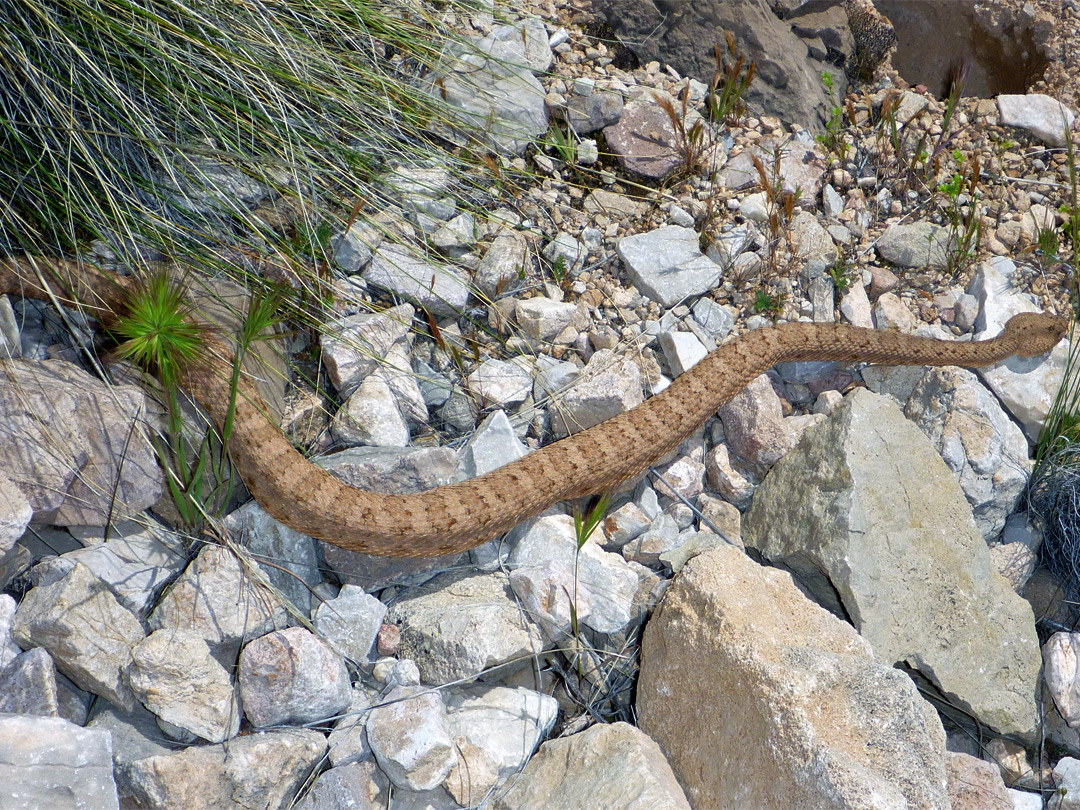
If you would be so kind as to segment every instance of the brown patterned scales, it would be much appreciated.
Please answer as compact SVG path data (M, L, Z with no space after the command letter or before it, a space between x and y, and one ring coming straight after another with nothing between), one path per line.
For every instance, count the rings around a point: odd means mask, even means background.
M969 343L938 340L837 324L793 323L752 331L719 347L664 390L636 408L531 453L486 475L416 494L400 495L377 494L351 487L300 455L271 418L252 379L241 376L229 449L236 468L255 499L277 520L303 533L347 549L377 555L412 557L441 555L473 548L560 501L608 491L636 476L673 448L754 378L779 362L805 360L984 367L1013 355L1034 356L1051 350L1067 331L1067 319L1030 313L1014 316L997 338ZM92 267L63 261L0 259L0 292L82 306L107 325L121 306L127 281ZM229 412L232 355L228 347L209 332L205 354L183 371L180 381L221 429Z

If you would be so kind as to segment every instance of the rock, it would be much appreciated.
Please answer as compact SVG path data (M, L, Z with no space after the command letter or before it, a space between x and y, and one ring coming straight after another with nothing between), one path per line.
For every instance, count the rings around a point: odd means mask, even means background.
M332 717L349 706L351 695L350 677L342 657L304 627L292 627L266 634L245 645L239 660L238 679L245 713L252 724L259 727L289 723L308 723Z
M443 225L439 226L431 236L430 242L434 247L453 258L458 258L477 242L477 229L474 215L468 211L453 218Z
M995 766L966 754L947 752L945 761L951 810L1013 810L1013 804Z
M560 810L646 810L690 810L685 795L655 742L630 724L618 723L595 725L583 732L545 743L506 793L496 799L494 810L544 810L552 806L550 797L558 796Z
M821 225L813 212L803 211L796 215L790 225L791 233L791 242L794 256L807 263L806 274L811 277L821 274L839 260L840 253L833 239Z
M662 555L668 554L677 548L680 543L679 527L673 518L666 513L662 513L653 520L648 529L632 542L623 546L621 550L622 556L628 561L632 561L646 566L658 564Z
M706 481L709 489L718 493L727 501L739 508L744 509L749 506L750 500L756 487L756 480L750 480L745 476L750 474L749 471L741 471L733 465L731 455L726 445L718 444L711 449L706 456Z
M765 170L768 183L774 187L778 185L781 192L792 194L798 193L802 200L814 200L821 189L825 160L820 146L815 143L808 144L793 140L779 141L771 137L766 137L757 144L749 146L738 154L730 158L717 174L717 179L727 188L738 189L759 185L763 181L752 157L757 157ZM779 172L776 167L777 154L779 154Z
M367 733L371 748L381 768L395 785L411 790L429 790L436 787L444 781L457 761L457 755L448 728L446 710L439 692L416 687L398 686L393 689L382 703L371 710L367 726Z
M462 479L477 477L525 456L529 450L517 437L511 424L504 411L500 410L489 415L479 427L461 452L460 465Z
M974 373L964 369L950 367L931 369L916 386L904 409L904 414L926 434L958 481L973 511L977 528L988 542L996 539L1004 526L1006 518L1015 510L1032 468L1027 443L1022 431L1006 414L995 397L981 384Z
M751 465L756 473L762 476L795 445L797 437L793 435L783 417L782 405L767 375L763 373L753 380L717 411L724 425L726 441L732 451Z
M132 806L135 800L131 792L127 776L128 763L154 755L168 755L173 750L167 745L154 715L140 706L134 713L123 713L103 700L96 705L94 715L86 725L87 728L106 732L111 736L113 753L113 771L122 808Z
M439 102L443 113L431 127L440 135L461 146L477 139L498 153L509 155L522 153L531 141L548 130L548 119L544 89L530 71L543 60L529 54L535 47L527 44L534 39L548 47L542 26L526 26L502 26L488 37L459 44L451 44L445 49L447 56L424 81L423 89Z
M402 344L407 347L411 345L410 329L415 311L411 305L404 304L376 313L367 313L350 316L330 322L324 326L321 341L323 362L333 385L342 397L348 397L366 377L376 371L395 345Z
M539 628L524 618L515 603L505 575L457 572L440 575L422 588L402 589L388 614L388 621L402 626L401 656L415 661L426 684L443 684L462 679L474 678L489 669L540 653L544 647Z
M252 500L230 513L224 520L226 527L243 535L245 548L259 559L271 560L275 566L268 566L263 570L269 582L293 604L306 617L310 615L312 601L311 590L322 581L315 541L308 536L282 524L269 515L258 503Z
M517 362L492 359L483 362L468 378L468 388L480 401L478 405L482 408L492 408L511 409L523 403L531 393L533 385L532 375ZM576 306L574 310L576 316Z
M0 783L5 784L3 804L5 810L39 810L43 808L78 808L82 810L118 810L117 790L113 775L112 747L109 732L101 730L85 729L59 718L0 714Z
M523 767L541 742L553 728L558 711L558 702L551 696L520 687L514 688L484 684L470 684L445 691L448 730L455 739L461 739L482 751L495 770L497 777L501 780L509 778Z
M908 268L919 268L928 267L939 270L947 269L949 265L949 256L954 247L948 230L928 222L916 222L909 224L895 224L888 227L876 243L877 252L885 260L896 266Z
M599 350L593 354L585 368L570 388L561 393L558 407L552 410L552 431L558 439L593 426L611 417L635 407L643 401L641 386L641 372L639 366L629 357L618 357L610 350Z
M242 566L233 553L224 547L207 544L199 553L176 582L167 590L147 620L151 629L185 629L194 631L207 642L216 658L231 667L242 643L287 623L287 614L282 603L258 586L251 575L250 568L259 566L252 560Z
M11 360L0 371L0 413L4 413L4 428L0 433L0 467L34 509L33 522L44 524L102 526L108 521L133 516L155 503L162 494L162 472L154 451L143 430L147 399L140 388L129 385L106 385L72 364L58 360L43 361Z
M175 577L188 561L178 535L153 524L145 526L132 525L130 532L127 526L113 526L114 530L122 528L122 532L112 535L103 543L63 554L63 560L82 564L107 585L122 606L128 609L138 618L143 618L165 583Z
M652 99L643 99L625 106L617 122L605 128L604 133L609 148L623 167L629 171L648 178L659 179L665 178L685 163L679 148L679 142L671 117Z
M650 521L638 505L632 502L628 502L605 516L602 525L605 537L605 546L619 548L637 537L649 527Z
M543 297L535 297L518 301L515 310L515 317L525 333L534 339L540 341L552 341L565 329L580 319L578 309L574 304L559 302Z
M1071 129L1075 118L1075 113L1066 105L1047 95L1035 93L1023 95L1000 94L996 97L1002 125L1023 128L1047 144L1054 147L1062 147L1066 145L1066 132Z
M1037 642L1031 609L992 568L986 544L976 529L960 487L926 439L891 400L857 388L830 418L806 434L794 452L777 464L759 488L741 526L745 544L796 573L822 603L849 616L883 663L903 662L922 673L967 713L1004 734L1030 735L1037 726L1034 697L1038 678Z
M328 245L331 257L339 268L350 275L356 273L369 263L372 256L372 251L382 240L363 223L353 223L348 230L333 236Z
M659 341L672 374L676 377L693 367L699 361L708 355L708 350L692 332L682 332L674 330L669 330L661 333Z
M345 584L335 598L322 603L315 612L313 619L316 633L342 655L355 662L365 662L384 619L387 609L382 602L355 586Z
M631 618L630 611L638 584L638 577L617 554L603 551L596 543L587 542L578 550L572 517L562 515L539 517L515 545L507 561L512 573L511 584L517 593L522 594L523 579L526 575L535 582L538 576L542 580L552 576L559 584L541 593L535 590L531 591L547 600L549 592L558 594L556 604L574 594L578 595L578 621L600 633L613 633L623 628ZM543 614L554 620L561 614L568 620L569 616L549 605ZM541 610L541 603L534 606Z
M575 94L568 102L563 114L567 122L578 135L588 134L612 125L619 121L624 109L624 102L621 94L610 91L597 91L585 96Z
M1022 594L1025 586L1030 579L1036 568L1038 559L1037 555L1028 544L1018 542L1000 543L990 546L991 560L995 571L1003 576L1010 584L1015 592Z
M1042 651L1046 684L1061 715L1070 726L1080 726L1080 646L1080 633L1057 632L1042 646Z
M582 207L585 212L594 215L606 214L613 218L623 219L634 218L642 216L648 211L648 206L642 202L626 195L604 190L599 187L591 191L585 199Z
M516 231L503 229L495 238L485 253L473 277L473 282L477 288L487 299L494 300L502 295L515 291L521 286L522 279L527 275L531 265L528 256L528 246L524 237Z
M706 257L700 251L698 235L694 230L671 225L648 232L621 238L616 245L617 253L625 265L630 279L640 292L665 307L671 307L685 299L702 294L715 286L722 272L722 267Z
M554 265L561 263L563 270L577 273L583 265L587 253L587 249L582 242L571 234L561 230L553 240L546 245L542 252L542 256Z
M42 646L51 654L57 668L81 688L103 697L125 711L132 711L136 705L136 699L127 682L127 672L132 660L132 648L145 637L143 628L131 612L122 607L108 589L83 566L76 564L69 572L55 581L32 588L19 606L12 624L12 637L24 650Z
M23 534L33 517L34 509L22 491L4 474L0 472L0 554L10 550Z
M6 666L0 669L0 713L31 714L46 717L60 717L78 725L84 725L86 718L89 695L76 687L71 681L56 672L53 660L46 650L39 647L18 655Z
M842 298L840 304L840 311L843 316L850 324L866 328L874 328L871 306L864 287L859 283L855 283Z
M375 810L378 787L374 777L375 763L351 763L333 768L322 773L314 782L303 800L296 806L296 810Z
M598 7L621 41L635 52L642 64L655 60L671 65L680 73L708 83L717 71L713 48L714 42L724 49L724 60L731 60L724 43L724 32L730 31L735 38L737 52L745 57L745 64L757 62L756 76L743 98L787 122L821 129L832 100L819 75L827 64L807 57L807 47L792 30L789 24L778 19L764 0L746 0L702 3L678 8L658 8L649 3L632 3L607 0ZM843 76L836 75L839 93L843 92Z
M128 679L132 689L141 702L161 719L211 742L219 743L236 736L239 730L241 713L236 692L226 669L211 656L209 647L200 636L187 629L157 630L133 648Z
M372 755L367 736L367 726L370 710L379 700L379 694L374 690L361 685L352 690L348 707L334 725L329 737L329 756L332 767L339 767L345 764L372 760Z
M239 737L225 744L190 747L174 753L152 756L130 763L127 771L133 795L144 806L165 810L286 810L326 751L326 740L320 732L294 728L285 731L259 732Z
M467 280L456 270L446 266L432 264L416 257L404 248L387 244L378 249L363 274L364 281L402 297L438 316L457 316L465 307L470 293Z
M692 309L695 321L717 340L721 340L729 334L735 323L735 316L731 308L720 305L708 298L701 298L694 305Z
M920 697L913 681L887 664L876 662L868 644L850 627L804 597L786 572L759 566L733 547L721 546L692 559L670 586L645 630L636 706L641 729L659 743L694 808L763 807L851 808L892 807L948 808L944 767L945 735L934 709ZM708 696L726 695L722 704Z
M455 738L459 759L442 785L457 804L464 807L482 804L487 796L498 785L498 772L484 750L467 742L462 738Z
M1051 796L1047 804L1048 810L1077 810L1080 806L1080 760L1070 757L1063 757L1054 768L1054 773L1057 789Z
M407 447L410 439L409 427L398 406L397 400L383 376L377 373L368 376L348 398L331 421L331 432L336 440L346 445L363 445L381 447Z
M692 500L702 493L706 469L704 463L696 458L686 455L680 455L675 461L664 466L661 470L661 480L656 482L656 492L663 497L675 498L677 494L687 500Z

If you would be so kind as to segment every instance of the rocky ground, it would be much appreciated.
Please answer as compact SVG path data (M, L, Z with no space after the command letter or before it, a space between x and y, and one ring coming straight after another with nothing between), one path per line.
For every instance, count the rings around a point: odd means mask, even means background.
M28 806L60 806L73 794L92 806L177 807L306 807L605 807L1071 807L1080 793L1080 702L1075 663L1080 637L1048 633L1071 625L1052 578L1036 565L1040 531L1025 515L1013 515L1067 350L986 370L849 368L788 363L752 382L648 478L616 496L596 535L579 549L573 519L561 509L467 555L411 562L361 557L285 529L250 502L225 518L219 543L189 545L142 513L162 492L149 448L131 449L121 489L134 516L108 539L83 525L103 511L91 486L78 489L66 468L27 491L26 446L51 447L45 457L111 459L143 394L133 387L108 388L69 364L39 365L56 339L44 307L13 301L3 334L22 356L0 395L10 425L65 408L42 435L5 452L18 485L0 481L12 515L0 633L0 784L26 786ZM400 166L384 178L398 204L337 235L338 297L320 332L322 373L304 363L312 348L295 340L300 377L282 418L294 438L355 486L407 492L482 473L656 394L719 343L778 320L838 321L963 340L992 335L1017 310L1070 311L1072 170L1056 101L1031 111L1009 99L962 98L954 109L884 67L813 131L752 107L729 122L708 119L709 86L654 61L639 65L593 6L559 0L531 5L528 24L459 19L506 63L438 77L447 101L504 91L482 136L496 154L480 201L435 154L427 167ZM1078 3L1008 1L1000 13L1029 17L1051 64L1034 89L1076 109ZM2 742L27 738L50 754L31 768L32 749Z

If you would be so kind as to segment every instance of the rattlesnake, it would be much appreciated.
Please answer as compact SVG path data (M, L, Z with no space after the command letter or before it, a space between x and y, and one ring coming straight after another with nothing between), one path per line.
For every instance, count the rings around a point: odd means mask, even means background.
M253 381L242 376L229 448L235 467L255 499L277 520L301 532L346 549L376 555L414 557L443 555L473 548L560 501L608 491L639 474L672 449L749 382L778 362L804 360L985 367L1013 355L1034 356L1050 351L1067 332L1067 319L1028 312L1012 318L998 337L980 342L951 342L838 324L792 323L752 331L719 347L660 393L634 409L529 454L486 475L416 494L386 495L352 488L303 457L268 416ZM121 302L126 282L93 267L60 261L0 259L0 292L79 305L108 326ZM220 427L225 423L230 400L231 350L211 332L206 335L207 352L183 371L181 383Z

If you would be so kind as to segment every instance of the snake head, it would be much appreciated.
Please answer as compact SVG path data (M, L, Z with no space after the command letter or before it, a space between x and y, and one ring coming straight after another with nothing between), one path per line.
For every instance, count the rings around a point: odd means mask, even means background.
M1034 357L1048 352L1055 347L1067 333L1070 322L1068 318L1042 313L1025 312L1015 315L1007 322L1000 337L1012 345L1016 354L1025 357Z

